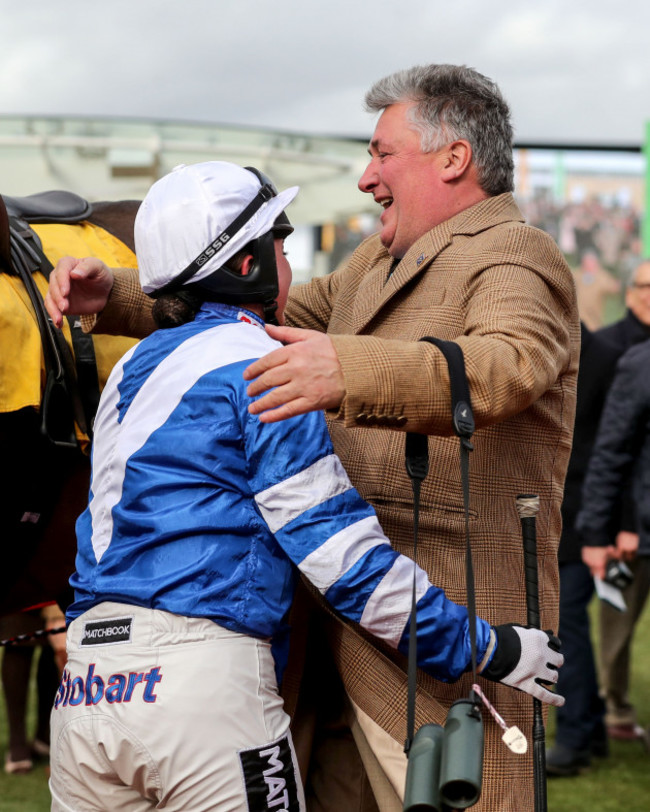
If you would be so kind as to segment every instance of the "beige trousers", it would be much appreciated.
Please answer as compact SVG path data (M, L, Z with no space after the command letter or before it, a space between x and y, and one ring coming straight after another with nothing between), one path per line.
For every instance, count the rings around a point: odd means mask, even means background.
M379 812L402 812L407 765L407 759L402 747L352 701L348 699L349 703L348 722L375 797Z
M645 556L636 559L629 564L635 577L632 583L623 593L627 608L627 612L620 612L603 601L600 602L600 637L599 656L601 684L606 703L606 712L605 721L607 725L631 725L637 722L636 711L629 700L630 666L633 637L635 626L645 606L650 588L650 558Z

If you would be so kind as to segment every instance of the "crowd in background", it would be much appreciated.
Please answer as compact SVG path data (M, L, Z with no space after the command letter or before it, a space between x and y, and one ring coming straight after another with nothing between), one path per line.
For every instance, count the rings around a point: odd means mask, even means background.
M560 247L574 273L582 319L591 331L611 322L622 314L626 281L641 257L640 213L634 205L600 199L595 197L578 202L559 201L543 189L531 196L516 199L528 223L550 234ZM377 221L355 217L349 221L337 223L334 228L334 238L327 268L332 271L366 238L377 230Z
M632 205L608 204L594 198L578 203L554 201L551 196L539 194L520 204L529 223L551 234L560 247L575 275L579 302L582 319L592 331L612 321L622 310L623 293L627 279L641 257L640 226L640 214Z

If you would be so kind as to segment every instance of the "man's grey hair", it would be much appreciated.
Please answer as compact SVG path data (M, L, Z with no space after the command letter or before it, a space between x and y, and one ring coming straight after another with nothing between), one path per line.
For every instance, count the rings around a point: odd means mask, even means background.
M490 196L513 191L514 185L514 166L512 150L513 132L510 120L510 110L499 89L493 81L469 67L442 64L418 66L392 74L376 82L366 95L365 104L367 112L379 112L396 103L413 103L409 115L415 129L420 133L422 151L431 152L456 139L466 139L471 146L481 188Z

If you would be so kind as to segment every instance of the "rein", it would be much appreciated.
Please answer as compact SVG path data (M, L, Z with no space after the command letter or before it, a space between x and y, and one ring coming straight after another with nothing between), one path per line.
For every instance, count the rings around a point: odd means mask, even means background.
M45 630L46 629L39 630L29 633L21 634L11 638L0 640L0 647L7 647L36 639L63 633L66 633L66 627L64 626Z

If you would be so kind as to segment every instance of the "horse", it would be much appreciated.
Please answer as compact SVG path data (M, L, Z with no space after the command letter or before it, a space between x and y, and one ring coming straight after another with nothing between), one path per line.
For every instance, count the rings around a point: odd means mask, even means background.
M62 331L55 328L43 305L49 272L62 255L97 255L110 265L135 267L133 225L140 201L132 200L90 203L72 192L52 191L24 197L0 196L0 445L5 474L0 496L3 565L0 569L0 617L55 602L64 609L72 598L68 580L73 570L76 545L74 524L87 503L90 473L89 449L92 437L92 424L100 393L114 363L134 343L133 339L108 336L89 336L81 331L78 318L69 317Z
M114 363L134 343L134 339L84 335L76 318L67 318L63 331L55 328L43 304L50 270L62 255L95 255L115 266L135 264L133 225L140 201L90 202L72 193L52 191L24 197L0 196L0 447L5 482L0 490L0 513L3 565L0 569L0 635L3 639L2 682L9 734L4 769L14 774L31 770L35 759L49 751L49 711L66 659L64 634L51 634L38 659L35 739L30 743L26 728L28 690L34 651L42 635L63 630L61 614L73 598L68 579L73 571L76 547L75 522L88 500L92 427L100 393Z

